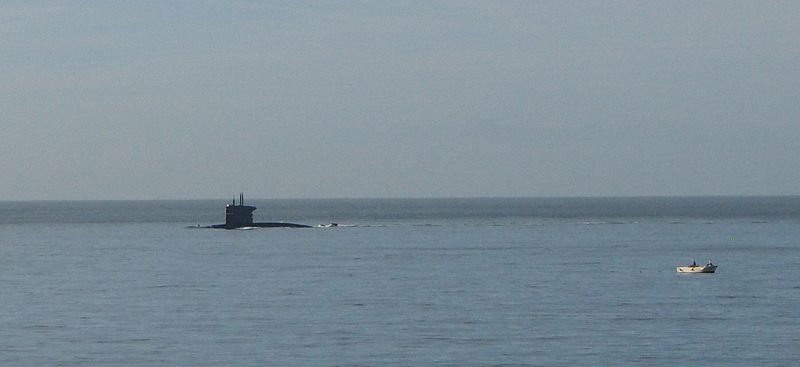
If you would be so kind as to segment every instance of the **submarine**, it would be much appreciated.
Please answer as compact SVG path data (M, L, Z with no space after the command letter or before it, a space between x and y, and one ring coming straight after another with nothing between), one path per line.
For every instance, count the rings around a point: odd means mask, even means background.
M253 206L244 205L244 195L240 193L239 202L238 206L235 197L231 204L227 204L225 210L225 223L208 226L207 228L229 229L252 228L250 227L263 228L276 228L280 227L287 228L311 228L311 226L300 224L284 222L253 222L253 213L257 208Z

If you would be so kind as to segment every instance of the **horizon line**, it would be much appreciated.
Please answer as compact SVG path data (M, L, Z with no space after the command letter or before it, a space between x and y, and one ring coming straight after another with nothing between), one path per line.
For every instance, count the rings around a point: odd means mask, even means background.
M248 200L296 200L300 201L325 200L457 200L504 199L643 199L674 198L769 198L792 197L800 197L800 194L715 194L711 195L597 195L553 196L444 196L372 197L291 197L252 198ZM163 199L34 199L12 200L0 199L0 203L48 202L117 202L148 201L153 202L164 201L230 201L230 199L218 198L165 198Z

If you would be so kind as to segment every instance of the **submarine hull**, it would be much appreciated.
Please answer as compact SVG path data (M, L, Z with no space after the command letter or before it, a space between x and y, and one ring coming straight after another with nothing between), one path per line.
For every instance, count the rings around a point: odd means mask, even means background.
M257 208L253 206L244 205L244 196L242 192L239 197L239 204L237 205L235 197L231 204L225 206L225 224L212 225L206 228L230 229L251 228L312 228L307 225L284 222L253 222L253 213Z
M256 223L252 223L241 225L235 225L223 224L213 225L209 228L226 229L231 229L250 228L254 227L259 228L311 228L311 226L301 224L281 222L260 222Z

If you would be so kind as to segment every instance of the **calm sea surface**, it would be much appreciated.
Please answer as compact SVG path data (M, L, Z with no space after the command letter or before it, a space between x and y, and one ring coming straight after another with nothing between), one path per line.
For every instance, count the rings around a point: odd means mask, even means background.
M800 197L721 198L318 200L254 200L256 221L282 220L310 224L339 222L338 228L229 230L199 229L191 226L222 223L225 201L73 202L0 202L0 366L518 366L671 366L682 364L761 366L796 366L800 357ZM718 263L717 274L678 275L674 268L693 259Z

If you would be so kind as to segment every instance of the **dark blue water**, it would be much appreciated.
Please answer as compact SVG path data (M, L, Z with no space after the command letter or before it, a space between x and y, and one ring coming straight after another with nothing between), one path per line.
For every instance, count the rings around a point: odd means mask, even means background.
M199 365L361 366L384 365L504 366L629 365L668 366L686 362L720 365L789 366L800 361L800 199L796 197L760 198L652 198L343 200L254 200L257 221L284 220L309 224L339 222L339 228L230 230L192 229L189 225L222 223L224 201L92 202L0 202L0 365L194 366ZM674 267L693 259L720 264L716 275L677 275Z

